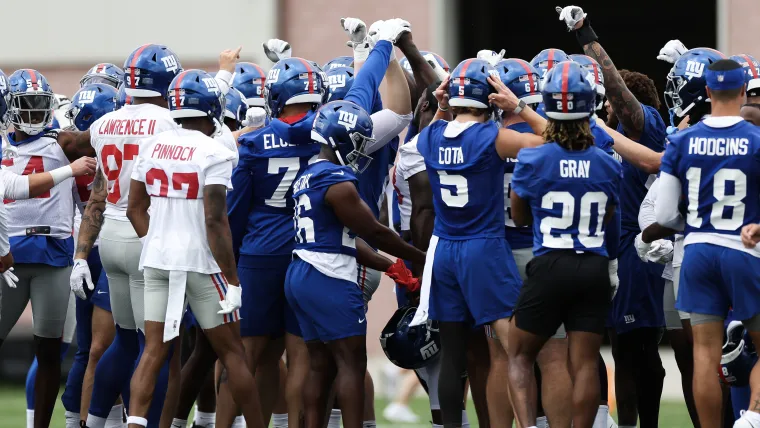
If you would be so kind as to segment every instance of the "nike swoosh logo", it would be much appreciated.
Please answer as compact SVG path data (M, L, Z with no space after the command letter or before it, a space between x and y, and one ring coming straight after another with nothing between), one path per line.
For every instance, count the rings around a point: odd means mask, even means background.
M97 294L101 295L99 294L106 294L108 293L101 290L98 290L97 293Z
M366 316L364 319L360 319L359 322L360 324L364 322L366 320Z
M342 175L340 176L344 175L344 171L339 171L341 172L337 172L331 173L334 175Z

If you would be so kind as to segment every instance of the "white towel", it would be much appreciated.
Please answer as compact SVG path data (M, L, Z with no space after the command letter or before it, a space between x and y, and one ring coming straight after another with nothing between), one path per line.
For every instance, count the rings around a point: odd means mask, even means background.
M179 335L180 328L184 311L185 292L187 277L187 272L183 271L169 271L169 289L165 322L163 340L167 343Z
M427 252L423 274L421 289L420 302L414 317L410 325L415 326L425 323L428 319L429 302L431 282L434 260L434 256L439 238L434 235L431 238Z

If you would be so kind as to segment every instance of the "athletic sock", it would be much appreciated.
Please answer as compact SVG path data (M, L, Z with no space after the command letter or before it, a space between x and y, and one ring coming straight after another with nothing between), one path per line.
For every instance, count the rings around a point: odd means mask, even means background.
M91 428L103 428L103 422L97 425L90 425L89 414L105 421L123 389L128 387L139 352L139 343L136 330L124 329L117 325L114 341L104 353L97 365L94 379L92 395L89 411L87 426Z
M463 428L467 428L471 426L470 425L468 418L468 415L466 410L462 410L462 426Z
M209 413L197 411L197 405L195 408L194 424L202 426L206 426L206 425L215 423L216 413Z
M365 428L376 428L376 421L374 420L366 420L368 421L363 421L362 427Z
M119 404L113 406L107 418L105 428L120 428L124 427L123 416L124 407L123 404Z
M246 424L245 421L244 416L241 415L236 417L231 426L231 428L246 428Z
M272 428L288 428L288 413L280 414L273 413L271 419Z
M65 411L65 427L68 428L79 428L80 426L80 413L76 412Z
M26 424L27 428L34 428L34 409L27 409L26 412Z
M332 409L330 415L328 424L328 428L340 428L341 426L341 422L342 414L340 409Z
M175 419L177 418L173 419L171 424L171 428L186 428L187 426L188 421L186 420Z
M609 413L609 409L607 405L600 405L597 411L597 414L595 418L594 422L592 426L594 428L609 428L607 425L608 417Z
M441 425L433 423L432 426L432 428L443 428L443 425Z
M86 424L87 428L104 428L107 420L105 417L100 417L90 414L89 413L86 420Z
M548 428L548 424L546 416L541 416L536 419L536 424L537 428Z

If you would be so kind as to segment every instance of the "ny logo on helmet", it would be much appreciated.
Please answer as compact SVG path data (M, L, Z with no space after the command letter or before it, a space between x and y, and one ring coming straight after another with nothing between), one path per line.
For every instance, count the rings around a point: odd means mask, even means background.
M216 93L220 93L219 88L215 78L207 77L209 78L203 78L202 80L209 92Z
M267 83L275 83L277 82L279 77L280 69L274 68L268 72L266 80Z
M345 126L346 130L348 131L352 129L356 126L358 119L358 115L345 111L339 111L339 115L338 124Z
M177 60L174 55L167 55L169 56L162 57L161 60L164 65L167 72L176 72L178 69L178 64Z
M329 76L328 77L328 86L329 84L331 90L336 90L334 89L342 88L346 86L346 76L344 75L331 75Z
M420 350L423 360L426 360L434 356L439 352L439 348L435 342L430 342L430 343L422 347Z
M84 104L92 103L94 100L96 95L96 91L85 91L80 93L79 99L79 103Z
M695 61L687 61L685 72L685 74L689 79L702 77L705 68L705 64Z

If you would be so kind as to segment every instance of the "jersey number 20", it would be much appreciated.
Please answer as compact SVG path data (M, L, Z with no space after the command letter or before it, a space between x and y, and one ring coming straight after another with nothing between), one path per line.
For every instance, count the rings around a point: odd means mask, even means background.
M546 217L541 220L540 230L543 235L543 246L548 248L567 249L575 248L571 233L561 233L557 236L552 235L552 230L563 230L572 227L576 209L579 209L578 239L585 248L597 248L602 246L604 239L601 231L608 198L604 192L586 192L579 201L571 194L565 191L550 191L543 196L541 203L542 209L552 209L555 204L561 204L561 217ZM592 204L597 204L598 216L596 230L592 233L590 229Z

